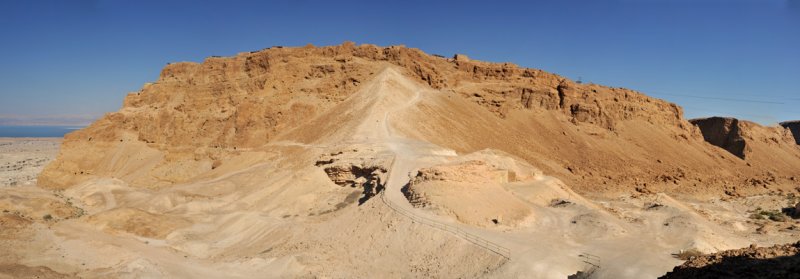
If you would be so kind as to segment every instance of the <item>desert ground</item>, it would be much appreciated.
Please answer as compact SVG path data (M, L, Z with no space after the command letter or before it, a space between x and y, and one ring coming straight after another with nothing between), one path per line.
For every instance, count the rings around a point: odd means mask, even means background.
M159 81L128 97L121 112L110 114L86 129L67 135L55 160L53 146L39 149L25 146L36 139L5 140L15 162L50 162L34 184L16 169L2 172L9 182L1 188L0 274L7 277L164 278L563 278L581 271L595 278L657 278L697 255L745 247L792 243L800 239L800 223L789 216L799 199L795 182L800 149L783 128L753 126L746 134L727 135L748 144L736 154L707 142L700 130L681 117L679 107L625 90L557 82L557 77L505 65L476 63L463 56L448 59L420 56L415 49L347 45L324 48L271 49L230 58L213 58L201 65L176 63L165 68ZM501 81L530 85L531 80L553 87L548 91L511 90L514 96L496 91ZM586 108L586 102L597 104L601 112ZM517 102L512 108L500 97ZM260 55L279 55L263 61Z
M119 181L109 180L83 186L80 192L47 190L28 183L30 177L13 170L1 173L10 180L0 199L3 210L2 245L11 252L0 258L0 274L6 278L29 278L170 277L315 277L321 274L332 277L364 276L434 277L514 277L563 278L579 270L591 270L585 259L598 265L597 278L652 278L660 276L682 262L673 255L693 249L706 252L756 245L767 246L800 239L800 223L791 219L775 221L766 216L751 217L761 211L780 210L799 200L781 195L773 195L703 200L659 194L622 195L615 198L585 198L569 190L556 180L529 170L532 176L520 181L509 182L486 170L487 164L473 163L498 158L496 153L482 152L451 160L450 166L474 167L485 180L497 182L481 190L479 185L450 185L460 187L477 187L473 197L450 198L458 189L435 189L436 185L422 185L419 194L438 205L415 208L421 201L413 199L409 204L390 179L386 190L389 203L372 199L360 207L356 200L362 193L333 193L342 198L329 212L311 213L306 216L271 216L252 210L235 211L213 218L197 216L187 222L188 208L182 209L179 218L166 218L108 202L125 203L156 197L164 202L185 199L190 189L219 188L216 195L231 194L224 192L225 184L209 181L183 186L183 191L159 194L134 191ZM9 163L54 159L58 141L49 139L5 139L5 148L15 155ZM374 254L394 270L383 271L359 265L370 261L344 252L350 249L379 249L389 247L400 250L406 245L420 246L419 240L434 248L418 254L411 251L387 255ZM316 263L299 264L297 256L268 257L263 254L286 255L298 246L282 247L281 239L293 239L297 243L309 242L301 249L329 254ZM405 212L470 233L507 249L494 252L471 242L466 234L430 226L405 216ZM210 243L228 248L232 243L256 256L214 258ZM502 207L478 196L495 194L519 197L518 203ZM473 256L453 261L436 257L453 253L468 252ZM312 228L288 224L286 219L312 223L314 235L299 236ZM382 218L385 226L361 227L371 218ZM89 216L78 207L109 213ZM364 240L343 244L334 242L351 237ZM276 148L321 149L287 144ZM196 208L213 206L206 201L193 203ZM242 173L239 181L251 180L254 175ZM452 152L437 150L446 157L459 157ZM499 224L485 220L503 216ZM226 224L224 231L213 231L219 224ZM326 231L345 235L325 236ZM473 202L489 203L477 208ZM365 229L357 233L344 228ZM404 231L415 233L403 238ZM210 236L198 237L197 232Z
M36 185L36 178L46 164L52 161L58 153L58 148L61 143L61 138L0 138L0 187L19 186L27 186Z

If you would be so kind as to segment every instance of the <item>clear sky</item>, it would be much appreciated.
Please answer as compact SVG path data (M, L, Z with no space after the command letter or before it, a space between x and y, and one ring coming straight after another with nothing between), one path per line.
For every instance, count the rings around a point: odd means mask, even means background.
M84 1L26 1L0 0L0 117L19 117L71 119L118 110L126 93L138 90L145 82L154 81L166 63L180 61L202 61L205 57L215 55L227 56L272 46L331 45L349 41L387 46L400 44L447 56L461 52L475 59L498 62L512 62L522 66L541 69L588 82L630 88L677 103L686 109L687 117L722 115L748 119L768 124L800 117L800 0L671 0L451 1L189 1L124 1L106 0Z

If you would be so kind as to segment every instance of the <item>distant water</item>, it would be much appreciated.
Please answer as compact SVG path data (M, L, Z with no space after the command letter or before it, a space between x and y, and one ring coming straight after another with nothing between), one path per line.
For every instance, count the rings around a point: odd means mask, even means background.
M66 134L76 130L84 127L66 126L0 126L0 137L62 137Z

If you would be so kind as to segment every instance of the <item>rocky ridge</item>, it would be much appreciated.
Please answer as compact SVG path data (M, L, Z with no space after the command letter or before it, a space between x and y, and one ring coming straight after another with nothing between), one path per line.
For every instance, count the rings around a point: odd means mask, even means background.
M663 191L692 192L723 189L727 192L741 194L775 191L792 178L800 176L800 150L791 150L780 158L779 165L744 165L704 142L701 131L685 119L679 106L628 89L578 83L557 75L508 63L481 62L459 54L451 59L427 54L417 49L400 46L384 47L346 43L340 46L287 48L277 47L225 57L211 57L201 63L181 62L165 66L158 80L127 96L120 111L108 114L87 128L67 135L59 158L45 169L39 179L41 185L52 188L65 188L96 177L116 177L138 187L160 188L195 179L217 168L231 158L291 133L343 101L359 89L361 84L387 65L399 66L408 75L449 96L460 98L451 104L462 108L428 106L430 114L422 116L414 130L418 138L462 152L493 148L517 155L569 183L579 190L603 193L636 189L644 192ZM745 180L763 176L775 177L770 187L749 189ZM765 147L752 152L771 154L780 143L765 142ZM713 177L705 177L704 172L724 170ZM782 134L767 137L783 141ZM754 159L759 162L775 161L768 159ZM481 111L472 110L471 106L481 107Z

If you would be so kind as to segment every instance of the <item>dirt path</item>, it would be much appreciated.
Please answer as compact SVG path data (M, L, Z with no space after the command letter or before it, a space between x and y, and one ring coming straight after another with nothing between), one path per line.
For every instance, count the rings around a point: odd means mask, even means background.
M430 143L407 138L395 132L390 123L392 116L417 104L421 98L423 94L431 94L425 89L402 78L392 80L400 83L413 91L414 95L404 103L391 110L385 111L381 125L383 133L378 140L387 146L394 155L394 160L389 173L389 177L384 191L385 200L390 203L393 208L413 214L417 218L423 218L461 237L480 245L496 246L502 251L494 251L508 257L527 249L519 246L520 241L510 241L507 237L498 233L470 227L431 213L414 208L408 201L402 192L403 187L408 184L417 169L433 165L447 162L458 156L456 152ZM387 69L388 73L384 73L384 80L401 76L391 69ZM383 94L390 93L386 91L379 91ZM512 245L517 248L511 250Z

